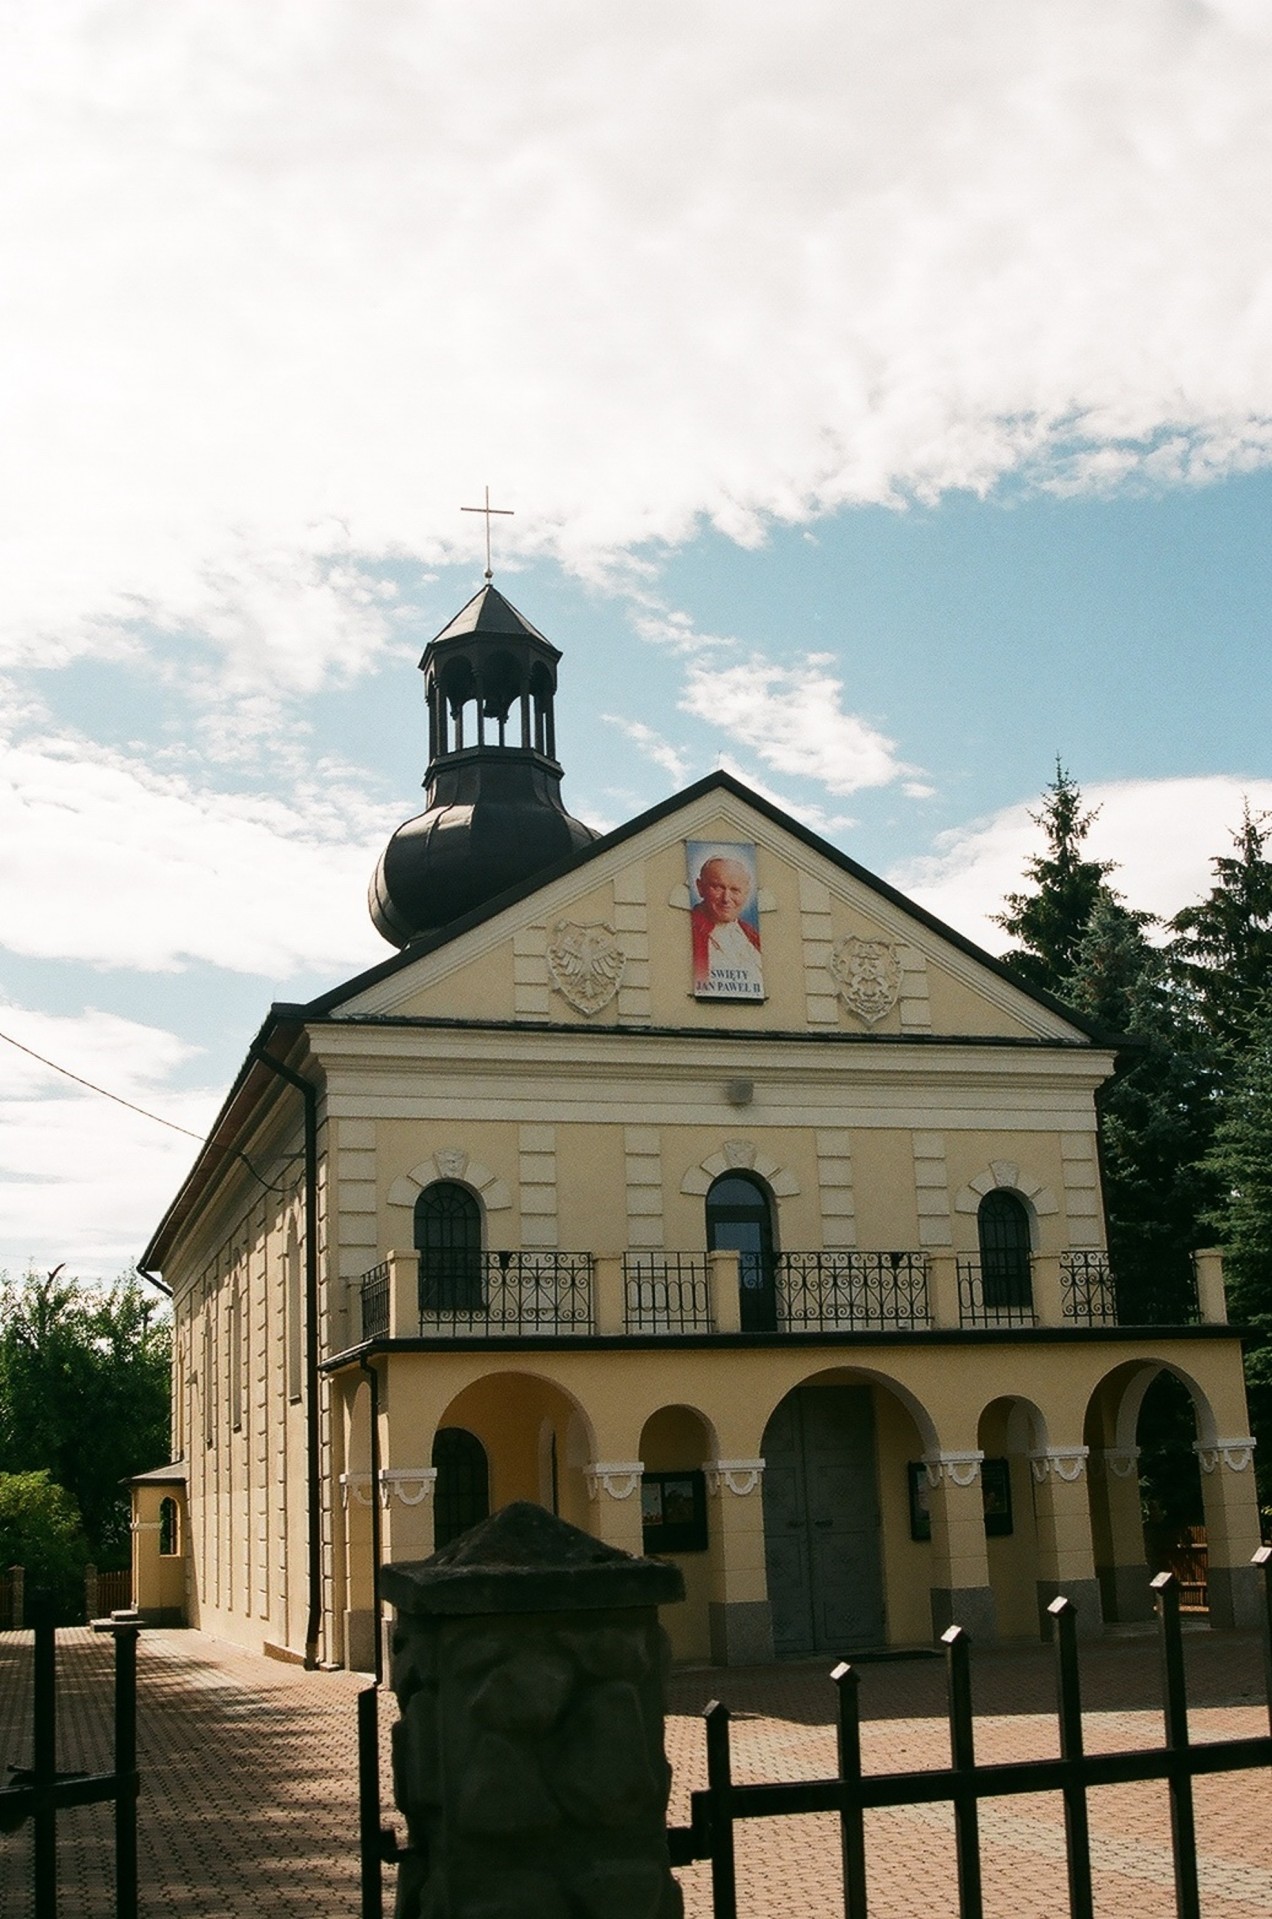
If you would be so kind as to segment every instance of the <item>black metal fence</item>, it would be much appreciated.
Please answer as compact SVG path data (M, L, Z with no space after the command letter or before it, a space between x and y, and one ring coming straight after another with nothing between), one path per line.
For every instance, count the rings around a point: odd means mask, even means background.
M1032 1291L1031 1264L1025 1264L1019 1272L1004 1276L1000 1273L986 1272L980 1258L961 1257L956 1261L960 1325L964 1327L1003 1328L1032 1327L1036 1322Z
M422 1256L420 1265L421 1304L418 1329L421 1336L479 1335L491 1338L540 1334L586 1334L593 1330L592 1255L551 1249L490 1252L470 1256L473 1281L468 1300L456 1295L453 1304L430 1306L427 1264Z
M714 1327L707 1255L659 1251L626 1252L623 1259L626 1332L632 1333L668 1333L711 1332Z
M1197 1777L1272 1766L1272 1734L1194 1744L1189 1735L1178 1588L1171 1573L1152 1580L1159 1622L1165 1739L1158 1748L1087 1755L1084 1745L1075 1613L1067 1598L1051 1604L1056 1662L1060 1758L982 1765L975 1763L969 1635L954 1626L942 1637L946 1651L951 1765L943 1769L876 1774L863 1773L857 1672L849 1663L837 1666L831 1676L838 1693L838 1774L833 1780L739 1785L731 1774L729 1709L715 1701L705 1709L708 1786L691 1794L691 1825L669 1830L673 1865L710 1860L714 1919L738 1919L735 1826L739 1820L833 1812L839 1817L844 1919L868 1919L868 1869L864 1813L882 1807L948 1803L953 1808L959 1919L983 1919L979 1805L985 1799L1033 1793L1059 1793L1064 1809L1070 1919L1095 1919L1087 1795L1093 1787L1156 1779L1166 1782L1169 1799L1177 1919L1201 1919L1192 1781ZM1262 1573L1266 1688L1270 1728L1272 1724L1272 1548L1263 1547L1253 1561Z
M930 1326L928 1259L924 1253L912 1251L843 1251L783 1252L776 1261L779 1325L790 1331L908 1331Z
M27 1819L33 1822L32 1875L34 1919L58 1919L57 1824L60 1811L109 1800L115 1804L115 1919L137 1919L137 1802L139 1787L136 1753L136 1652L139 1626L119 1621L109 1627L115 1642L114 1718L114 1770L109 1773L64 1772L56 1766L57 1728L56 1634L48 1608L41 1608L35 1618L31 1766L9 1768L12 1784L0 1789L0 1834L16 1831Z

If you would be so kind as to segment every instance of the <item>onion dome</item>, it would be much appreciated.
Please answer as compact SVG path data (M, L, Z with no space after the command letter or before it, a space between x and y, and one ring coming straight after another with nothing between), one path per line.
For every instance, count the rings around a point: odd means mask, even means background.
M368 894L371 917L379 933L399 948L441 929L591 842L597 834L565 812L560 792L562 768L556 759L553 708L560 652L488 582L427 647L421 660L429 718L429 760L425 778L426 810L397 829L381 857Z

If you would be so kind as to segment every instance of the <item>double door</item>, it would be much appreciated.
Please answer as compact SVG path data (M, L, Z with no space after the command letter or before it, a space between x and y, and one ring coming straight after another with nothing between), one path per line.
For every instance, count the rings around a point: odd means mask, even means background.
M776 1653L780 1656L849 1653L883 1645L885 1637L873 1408L869 1386L827 1386L796 1389L778 1407L765 1430L763 1496L767 1576Z

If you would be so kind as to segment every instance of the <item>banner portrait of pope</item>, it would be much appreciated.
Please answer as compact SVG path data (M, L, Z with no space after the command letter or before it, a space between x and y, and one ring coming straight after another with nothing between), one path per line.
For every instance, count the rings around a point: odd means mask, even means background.
M689 889L694 995L700 998L764 999L755 844L688 841L686 845Z

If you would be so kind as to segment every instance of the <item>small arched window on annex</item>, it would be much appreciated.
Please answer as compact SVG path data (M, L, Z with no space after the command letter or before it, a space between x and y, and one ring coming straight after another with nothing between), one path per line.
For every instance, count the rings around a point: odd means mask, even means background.
M419 1306L421 1312L479 1312L484 1304L481 1206L469 1188L452 1181L437 1181L421 1190L414 1207L414 1244L419 1257Z
M767 1186L754 1174L732 1170L714 1179L706 1197L706 1236L709 1250L737 1251L739 1258L740 1320L742 1331L775 1331L777 1327L776 1270L772 1198Z
M463 1427L442 1427L435 1434L430 1461L437 1475L434 1485L434 1550L438 1550L489 1516L489 1469L486 1451L480 1439Z
M987 1311L1032 1314L1032 1236L1029 1209L1018 1193L997 1187L983 1197L977 1211L977 1220L983 1304Z
M165 1496L159 1503L159 1554L163 1557L179 1556L181 1552L180 1519L177 1502L172 1496Z

